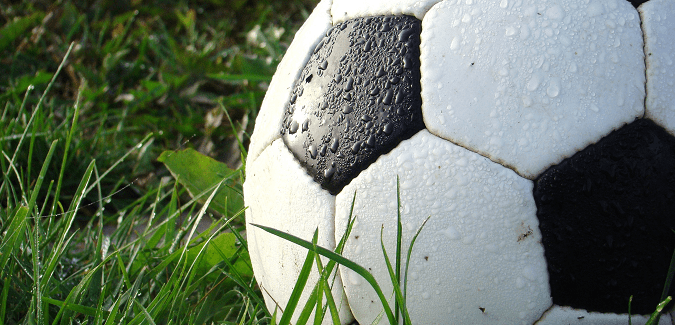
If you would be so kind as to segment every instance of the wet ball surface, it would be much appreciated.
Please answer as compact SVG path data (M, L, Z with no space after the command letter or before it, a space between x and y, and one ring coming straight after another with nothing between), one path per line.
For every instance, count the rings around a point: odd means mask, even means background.
M421 22L412 16L391 16L387 17L371 17L354 19L335 25L318 45L297 81L283 119L281 130L283 140L301 164L314 179L332 194L336 194L357 175L379 157L424 128L421 110L419 45L420 41Z

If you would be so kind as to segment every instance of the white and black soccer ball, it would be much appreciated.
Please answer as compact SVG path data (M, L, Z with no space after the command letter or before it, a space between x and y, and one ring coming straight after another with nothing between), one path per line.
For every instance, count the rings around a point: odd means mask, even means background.
M395 251L397 206L396 179L400 178L404 251L426 216L431 218L416 241L409 267L407 306L414 324L628 324L628 298L633 295L632 314L650 314L660 300L675 241L675 0L651 0L640 5L621 0L323 0L298 32L269 87L251 139L244 188L248 243L254 272L270 310L284 310L307 251L250 225L262 224L310 240L315 229L319 228L319 245L332 249L344 232L354 196L354 226L343 255L370 270L390 298L392 289L380 246L380 228L384 227L384 242L390 254ZM383 309L372 288L356 273L340 267L333 293L341 308L342 321L370 324ZM313 274L300 302L302 306L318 277ZM644 324L645 316L633 316L632 324ZM663 316L660 324L671 324L671 315Z

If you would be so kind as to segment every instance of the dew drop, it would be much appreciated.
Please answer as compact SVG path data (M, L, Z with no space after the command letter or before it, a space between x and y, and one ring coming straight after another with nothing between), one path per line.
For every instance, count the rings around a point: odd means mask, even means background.
M389 89L386 93L384 98L383 99L383 104L387 105L391 105L393 97L393 90Z
M560 80L556 78L552 79L547 89L547 95L552 98L554 98L558 96L560 92Z
M538 75L534 74L528 82L527 85L527 90L530 91L535 91L538 87L540 83L540 79Z
M335 172L335 168L333 167L331 167L324 170L324 176L326 179L330 179L334 174Z
M292 134L296 133L297 132L299 128L299 124L296 120L292 121L289 127L289 133Z
M339 145L339 140L336 138L334 138L331 143L330 148L331 152L335 153L336 152L337 152Z
M351 151L353 154L357 154L361 148L363 141L358 141L352 146Z
M349 77L346 82L346 84L344 90L347 91L351 91L353 89L353 85L354 81L353 77Z
M452 240L456 240L460 238L460 233L453 227L448 227L447 229L439 231L443 234L443 235Z
M371 134L366 142L366 144L370 147L374 147L376 144L376 138L374 134L372 136Z
M450 47L451 50L455 51L459 49L460 43L459 37L456 36L456 38L455 36L451 42Z
M383 128L383 132L388 135L390 135L393 131L394 125L391 123L386 123Z

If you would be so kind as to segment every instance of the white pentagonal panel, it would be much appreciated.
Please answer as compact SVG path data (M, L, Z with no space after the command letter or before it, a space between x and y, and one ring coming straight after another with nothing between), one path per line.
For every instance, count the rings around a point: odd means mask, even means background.
M675 136L675 66L673 62L675 58L675 0L652 0L638 7L641 14L645 42L647 86L646 111L646 116L651 118L665 128Z
M425 123L431 132L512 167L523 176L532 178L549 166L569 156L643 113L644 91L644 59L639 15L629 2L621 0L495 0L486 1L445 1L436 5L425 15L421 36L422 106Z
M544 314L542 318L534 324L539 325L551 325L568 324L591 325L625 325L629 323L629 316L626 314L618 314L589 312L579 309L573 309L569 307L554 306ZM634 315L630 317L633 325L643 325L648 321L648 316ZM670 315L663 315L658 323L661 325L670 325L672 324Z
M426 12L436 3L442 0L366 0L334 0L331 10L334 25L349 19L361 17L383 15L411 15L416 17L421 20Z
M255 122L255 127L252 135L247 158L249 162L254 161L263 150L276 139L280 138L280 129L283 116L295 82L316 46L331 26L330 7L333 0L323 0L317 6L296 34L284 57L278 66L269 86Z
M547 273L532 191L533 184L512 171L481 156L435 136L424 129L379 159L350 183L336 198L336 237L340 239L346 227L353 196L356 190L354 213L356 221L343 254L371 271L383 289L385 297L391 297L392 287L385 265L380 244L380 228L384 226L384 239L389 257L395 256L397 203L396 178L400 178L404 253L413 236L426 217L431 217L416 241L409 267L407 304L413 324L532 324L551 304ZM379 299L364 279L352 271L342 268L341 273L346 294L355 317L362 324L370 324L382 309Z
M273 314L278 304L280 306L279 315L286 306L307 254L307 250L253 226L252 223L271 227L311 241L315 228L319 229L318 245L331 249L335 248L334 233L334 197L322 189L308 176L285 146L281 139L277 139L253 162L247 164L247 178L244 184L244 196L247 206L246 215L248 244L254 273L265 299L269 311ZM343 301L341 307L341 319L345 322L351 321L351 314L347 303L342 294L341 283L339 278L335 283L333 292L336 302ZM315 266L293 318L297 318L318 278L318 273ZM323 323L330 324L328 316Z

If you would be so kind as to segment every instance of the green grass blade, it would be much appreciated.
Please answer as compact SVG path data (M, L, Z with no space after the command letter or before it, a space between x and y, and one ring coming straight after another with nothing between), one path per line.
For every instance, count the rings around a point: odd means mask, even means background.
M395 319L391 309L379 285L370 272L361 266L350 260L345 258L340 255L320 246L316 246L316 253L326 257L352 270L363 277L375 291L383 306L388 319L391 324L395 324ZM284 239L285 239L310 250L314 249L313 245L307 241L292 235L283 232L270 227L254 224L250 224L252 225Z
M671 258L671 259L664 286L660 300L663 301L668 297L668 293L672 284L672 281L675 274L675 249Z
M0 302L1 303L0 308L0 325L4 324L4 320L6 319L6 313L8 296L10 284L10 278L6 277L4 277L3 282L2 295L2 299Z
M381 231L381 247L384 257L384 258L394 290L395 299L398 305L401 307L400 310L404 318L404 324L408 325L412 324L408 315L406 305L401 292L400 286L396 278L396 274L392 267L391 263L386 251L383 238L383 232L384 226L382 226ZM396 240L401 242L400 237Z
M321 325L324 315L323 304L323 300L324 284L321 278L322 274L320 272L322 271L319 264L317 264L317 268L319 271L320 277L315 286L313 291L316 293L317 301L311 304L315 307L314 321L313 324L316 325ZM312 243L315 248L318 238L318 227L312 239ZM318 254L314 254L314 260L320 262L320 257Z
M26 34L27 29L28 30L41 21L45 14L41 12L35 12L28 16L22 17L13 21L7 22L0 30L0 51L4 51L14 40Z
M59 258L66 248L64 244L68 235L74 219L78 211L85 194L84 192L89 181L96 161L92 161L89 165L76 191L68 211L64 217L65 221L59 240L52 250L45 264L46 266L40 286L44 287L48 284L46 283L51 280L53 272L58 262Z
M17 210L11 218L11 222L6 232L7 235L3 238L0 258L0 268L1 269L4 277L5 268L9 259L12 255L12 253L23 240L24 229L26 225L27 218L29 211L28 207L21 206Z
M397 174L396 180L397 202L397 226L396 249L395 263L396 261L395 277L391 280L396 282L400 293L401 277L401 261L402 259L401 254L403 237L402 233L401 210L401 206L400 183L399 177ZM406 308L400 304L398 299L396 299L394 308L394 312L396 319L396 324L400 323L399 322L399 308ZM382 240L382 231L381 233L381 242ZM382 241L382 246L384 249L384 245Z
M128 293L129 293L128 297L127 306L121 319L126 319L131 312L135 302L138 295L139 290L144 278L144 269L141 269L140 273L137 277L133 284L129 289Z
M134 300L135 303L137 308L138 308L141 310L142 314L147 322L152 325L156 325L152 317L148 312L146 308L140 303L138 301Z
M48 93L66 62L75 43L71 43L64 57L48 85L43 93L34 109L32 114L17 145L16 149L10 161L10 166L14 163L23 142L31 125L35 118L39 110L42 106L42 104L47 94Z
M32 252L33 282L34 280L33 289L33 296L31 302L31 313L36 315L37 324L44 324L44 316L42 310L42 288L39 283L41 267L39 261L40 253L39 255L40 239L40 217L35 218L35 225L31 236L29 231L29 236Z
M5 267L12 252L15 248L15 245L19 244L23 241L18 238L24 234L23 229L25 226L28 215L35 207L40 189L45 178L48 168L56 147L57 140L54 140L51 145L42 167L38 178L32 191L27 207L20 207L13 217L7 232L9 235L4 238L0 250L2 254L0 257L0 269L4 275Z
M332 292L332 287L327 280L330 275L323 267L321 260L318 254L314 256L317 264L317 268L320 275L319 282L316 284L322 284L316 287L320 290L317 290L320 297L324 292L326 296L326 305L328 306L332 320L334 325L339 325L340 323L339 315L337 309ZM326 312L322 308L322 304L319 299L319 303L317 303L317 313L318 315L320 310L322 315ZM313 241L314 245L316 249L316 243L317 242Z
M309 249L305 260L288 302L280 320L278 325L286 325L290 324L291 318L299 301L305 286L310 274L313 263L315 252L311 249ZM318 227L314 232L313 239L318 237Z
M96 316L99 311L95 308L77 304L65 302L47 297L42 297L42 300L52 305L58 306L63 309L67 309L75 312L90 316Z
M240 74L215 73L210 73L212 74L207 74L208 77L217 80L231 82L235 83L252 82L267 82L271 81L271 75L250 73Z
M659 324L660 315L662 314L664 308L672 301L672 297L668 296L662 301L658 304L656 309L651 315L649 319L645 324L646 325L655 325Z
M356 192L354 192L349 215L347 227L335 249L335 253L341 254L344 248L345 243L352 231L355 220L353 217L353 213L355 202L356 196ZM303 309L299 317L296 324L303 325L308 321L314 306L317 300L317 290L312 290L312 293L309 297L306 305ZM338 263L334 260L329 260L329 261L325 269L327 274L331 274L332 270ZM337 278L337 271L335 275Z
M407 302L407 282L408 268L410 264L410 260L415 242L425 225L430 218L430 216L426 218L422 224L418 229L415 234L412 240L408 249L406 260L406 263L404 275L404 279L403 283L404 287L403 293L404 295L403 300Z
M67 164L69 151L72 140L73 135L75 132L75 128L77 124L81 103L83 87L82 86L78 92L76 101L74 106L75 110L73 114L73 117L70 130L67 135L61 166L56 188L55 187L54 202L50 215L54 215L56 207L56 201L58 201L60 197L60 192L62 187L62 183Z

